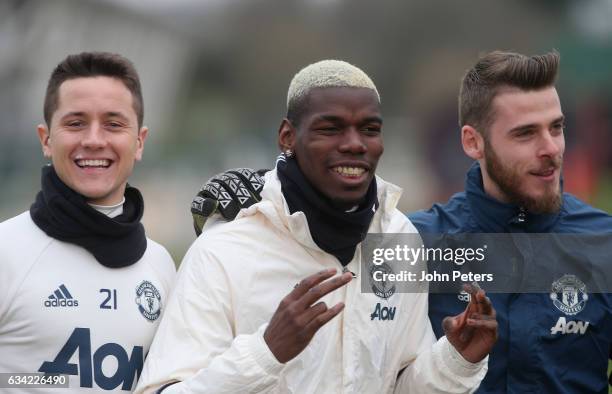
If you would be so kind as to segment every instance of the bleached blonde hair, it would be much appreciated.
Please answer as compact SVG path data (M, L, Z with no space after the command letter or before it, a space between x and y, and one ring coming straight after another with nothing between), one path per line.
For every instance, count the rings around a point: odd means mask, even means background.
M287 109L290 113L294 105L300 102L307 96L311 89L316 88L341 87L366 88L373 90L376 94L378 100L380 103L380 96L375 85L367 74L357 67L347 62L338 60L323 60L307 66L300 70L293 78L289 86L287 97Z

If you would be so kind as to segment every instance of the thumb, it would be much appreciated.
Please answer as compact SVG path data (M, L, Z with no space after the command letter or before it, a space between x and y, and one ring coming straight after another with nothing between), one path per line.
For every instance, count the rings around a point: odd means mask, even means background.
M442 326L445 333L448 337L448 334L452 334L459 330L461 313L460 315L456 316L448 316L443 319Z

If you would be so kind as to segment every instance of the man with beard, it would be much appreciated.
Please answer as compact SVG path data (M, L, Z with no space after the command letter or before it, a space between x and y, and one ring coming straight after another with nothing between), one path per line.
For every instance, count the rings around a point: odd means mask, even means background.
M444 320L445 335L435 342L427 314L427 288L418 293L364 294L355 276L369 275L361 270L361 244L367 232L416 234L408 219L395 208L402 191L374 175L383 150L381 104L375 85L363 71L343 61L320 61L301 70L290 83L287 102L287 116L280 124L278 140L282 153L274 170L267 172L260 202L243 211L234 221L213 226L194 242L181 265L178 281L149 354L136 392L197 393L273 392L278 393L370 393L374 392L465 393L474 391L486 370L486 356L496 339L495 313L482 290L470 289L474 297L467 310ZM372 313L382 306L393 312L381 318ZM344 274L334 276L340 268Z
M564 118L555 85L560 56L556 52L530 57L521 54L495 51L484 55L466 74L462 81L459 102L461 139L465 153L476 161L467 174L465 191L454 195L446 204L435 204L430 210L411 213L409 217L421 234L500 233L514 234L545 233L595 234L612 232L612 218L604 212L593 208L567 193L562 193L561 171L564 148ZM548 292L540 294L490 294L500 324L499 339L491 354L488 373L479 389L478 393L608 393L606 371L612 352L612 303L609 294L583 294L584 309L566 310L552 298L553 294ZM247 182L234 170L212 179L195 198L192 210L197 228L215 208L228 220L243 206L257 199L257 183ZM462 310L469 298L466 294L431 294L428 312L436 335L441 336L440 323L445 316ZM251 189L248 199L237 199L229 185L232 181Z
M527 233L612 233L612 218L606 213L591 207L569 194L562 193L561 170L565 145L564 132L564 117L555 87L559 58L556 52L530 57L515 53L494 51L482 57L463 77L459 99L459 112L462 145L466 154L476 161L467 174L465 191L454 195L446 204L437 204L427 210L408 215L421 234L508 233L523 235ZM583 308L567 311L549 293L490 294L500 325L500 337L491 354L488 374L477 392L485 393L608 393L606 372L612 344L612 304L609 294L589 293ZM430 294L429 314L437 336L442 334L436 325L447 315L464 307L469 295ZM565 330L565 321L582 326L585 330ZM559 264L552 259L545 264Z

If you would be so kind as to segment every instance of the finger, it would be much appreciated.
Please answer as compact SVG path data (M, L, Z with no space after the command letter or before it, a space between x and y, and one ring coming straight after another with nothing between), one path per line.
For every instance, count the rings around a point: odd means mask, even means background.
M465 327L467 319L465 316L465 311L460 314L455 316L448 316L443 319L442 324L443 329L446 335L453 334L459 331Z
M336 274L337 270L334 268L330 269L325 269L307 277L300 282L288 296L292 300L298 300L312 288L320 283Z
M466 313L468 317L475 313L480 313L482 312L480 304L480 291L476 291L475 294L474 292L470 298L469 311Z
M217 209L226 220L233 220L240 210L240 206L238 204L238 199L235 194L231 189L220 177L222 175L218 175L210 180L203 186L198 195L205 198L209 198L218 201Z
M304 332L305 337L312 337L321 327L327 323L337 315L344 309L345 304L341 302L329 309L325 312L318 315L305 327Z
M494 330L497 329L498 325L497 321L493 320L477 320L469 318L467 320L467 326L473 328L482 328L490 330Z
M482 313L482 305L484 297L484 293L482 290L478 290L472 297L471 300L472 306L470 315L474 313Z
M343 275L337 276L332 279L328 280L313 287L300 298L299 302L304 309L308 307L321 298L333 291L349 283L352 279L352 273L344 273Z
M253 197L254 191L250 188L251 182L240 173L240 169L236 170L230 170L218 176L218 179L222 181L226 185L236 198L235 201L242 209L250 206L259 201L259 200ZM262 188L263 184L262 183L257 186Z
M457 315L458 319L458 322L460 326L464 326L466 323L467 318L469 314L473 313L472 311L473 307L470 300L470 302L466 307L466 308L461 314Z
M237 168L227 171L233 174L240 178L243 184L250 192L254 201L261 201L260 192L262 191L264 184L264 180L258 173L253 170L249 168Z
M470 298L470 300L467 305L465 309L466 314L467 313L474 312L474 307L476 299L476 293L477 291L475 287L468 283L464 283L462 286L463 290L464 291L469 294Z
M217 200L204 197L197 195L193 200L191 206L191 211L193 219L194 229L198 237L201 233L203 228L208 218L217 208L218 204Z
M468 316L472 315L472 314L477 312L476 309L475 297L470 294L470 300L463 312L455 316L457 320L457 329L465 327ZM463 290L469 293L473 289L465 286L471 286L464 284Z
M199 194L193 198L191 206L191 210L192 214L198 214L207 217L213 214L217 208L218 204L218 200L217 200L202 196Z
M477 320L481 320L496 321L495 317L490 315L486 315L477 313L474 313L470 315L469 314L468 319Z
M480 303L481 309L480 313L484 314L485 315L489 315L495 317L496 315L495 309L494 309L491 301L489 297L486 296L484 292L482 292L481 302Z
M304 327L308 325L315 317L321 314L326 312L328 310L327 306L325 302L319 302L307 309L306 309L302 315L298 317L297 321L300 326Z
M464 283L462 286L464 291L467 292L470 296L470 302L475 301L476 296L481 289L477 282L473 282L471 283Z
M466 287L470 285L464 284L462 289L470 294L470 300L462 313L456 316L458 319L458 323L460 326L464 326L468 315L474 312L473 296L470 293L471 289L472 288Z
M442 324L445 334L448 338L457 336L461 342L466 342L471 336L474 330L474 329L467 325L467 319L463 316L465 312L461 314L453 317L449 316L443 319Z
M481 295L484 296L484 291L480 287L477 282L473 282L470 284L463 284L463 288L470 296L470 301L465 311L469 314L476 312L481 313L482 311L480 305L480 298L479 294L483 294Z
M456 329L457 323L456 321L458 320L457 317L452 317L448 316L444 318L442 322L442 326L444 331L446 335L453 333Z
M480 289L476 293L471 299L471 304L472 304L468 313L468 317L474 314L479 314L484 315L486 314L494 316L494 310L492 306L491 302L489 298L485 296L484 290Z

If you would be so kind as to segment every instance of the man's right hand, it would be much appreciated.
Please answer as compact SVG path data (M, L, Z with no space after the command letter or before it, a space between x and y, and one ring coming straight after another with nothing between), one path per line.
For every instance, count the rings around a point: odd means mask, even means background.
M264 333L264 339L271 351L279 362L284 363L294 358L304 350L319 329L342 311L345 303L338 303L329 309L324 302L314 303L329 293L345 285L351 281L352 273L346 273L329 280L337 271L336 269L327 269L310 276L300 282L280 303Z

